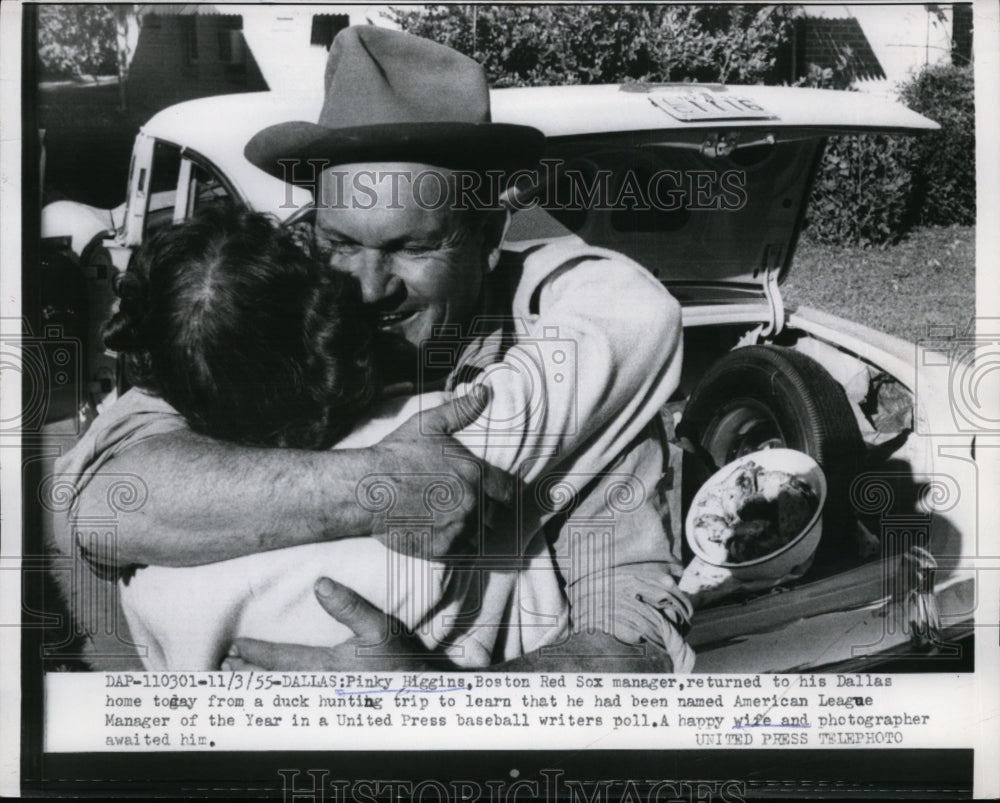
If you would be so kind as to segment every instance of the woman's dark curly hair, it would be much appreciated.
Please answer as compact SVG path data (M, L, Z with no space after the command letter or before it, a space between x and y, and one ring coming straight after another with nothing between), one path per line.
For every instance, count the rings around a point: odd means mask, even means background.
M373 324L364 312L359 284L351 277L328 268L307 254L267 216L228 205L208 207L187 221L160 230L136 251L126 272L118 279L119 310L103 329L106 346L122 353L131 383L167 400L197 432L243 444L325 449L349 431L376 391L372 354Z

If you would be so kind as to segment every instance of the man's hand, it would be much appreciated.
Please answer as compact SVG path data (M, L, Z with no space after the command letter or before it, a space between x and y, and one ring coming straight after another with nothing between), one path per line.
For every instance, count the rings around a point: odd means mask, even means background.
M454 668L442 658L433 655L413 637L406 634L400 622L372 605L354 591L327 578L321 578L314 586L316 598L329 615L348 626L355 634L353 638L331 648L276 643L246 638L236 639L220 668L226 671L260 670L267 671L419 671Z
M393 551L428 559L440 558L450 553L471 551L485 532L485 524L492 508L511 504L514 492L514 480L507 474L476 457L451 435L475 422L489 403L490 393L486 386L478 386L473 392L416 415L372 449L378 471L363 478L358 487L358 503L374 514L373 536ZM407 527L392 527L390 519L408 520Z

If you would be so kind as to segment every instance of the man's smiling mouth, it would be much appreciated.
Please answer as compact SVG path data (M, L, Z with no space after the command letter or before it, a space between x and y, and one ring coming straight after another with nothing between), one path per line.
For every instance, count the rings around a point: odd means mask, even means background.
M403 324L415 317L421 311L418 309L413 309L399 311L379 313L377 317L379 327L384 329L389 328Z

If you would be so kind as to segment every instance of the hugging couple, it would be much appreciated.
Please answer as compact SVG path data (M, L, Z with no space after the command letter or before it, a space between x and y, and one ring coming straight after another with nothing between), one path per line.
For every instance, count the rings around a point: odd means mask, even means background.
M695 656L682 637L692 609L675 583L682 567L667 519L670 474L660 409L678 385L682 358L680 306L650 273L621 254L588 246L573 235L518 250L504 242L510 217L496 202L475 210L457 205L462 173L531 168L544 152L544 136L531 127L491 123L486 75L479 64L446 47L403 33L366 26L344 29L331 46L319 123L288 122L259 131L244 148L249 162L281 179L289 160L322 160L311 221L293 231L249 210L210 207L147 238L118 282L119 306L105 330L106 344L122 356L132 388L110 405L56 467L76 485L76 517L106 514L105 490L121 474L139 476L149 491L143 507L121 516L113 555L79 551L89 565L113 570L131 637L146 669L407 670L489 667L514 671L690 671ZM428 204L414 176L438 174L446 203ZM361 176L392 176L391 186L353 180Z

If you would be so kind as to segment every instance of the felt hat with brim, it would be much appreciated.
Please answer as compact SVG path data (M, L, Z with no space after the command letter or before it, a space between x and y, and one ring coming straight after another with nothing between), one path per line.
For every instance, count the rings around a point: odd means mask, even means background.
M546 140L540 130L527 126L491 122L488 84L481 64L450 48L413 35L372 26L354 26L342 30L332 43L325 74L325 97L318 123L299 121L277 124L259 131L246 145L244 155L252 163L278 178L286 178L285 164L308 160L324 160L331 166L360 162L413 162L457 170L510 170L529 167L539 160Z

